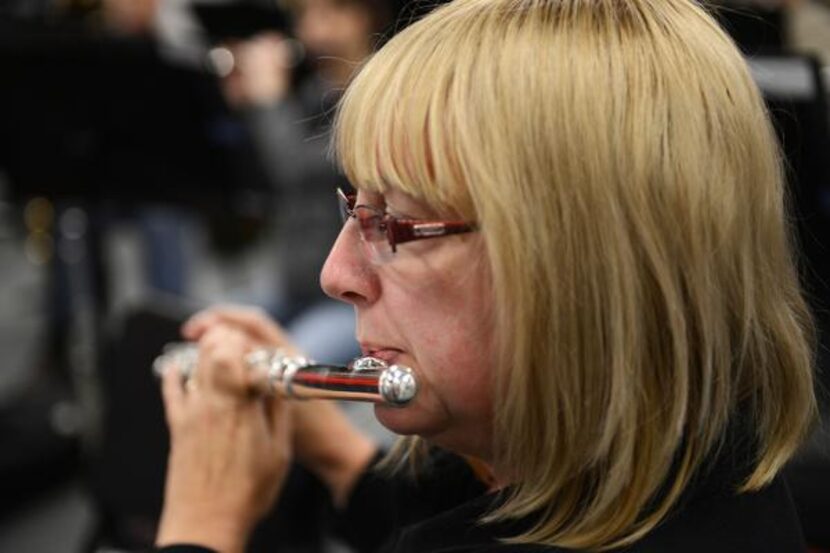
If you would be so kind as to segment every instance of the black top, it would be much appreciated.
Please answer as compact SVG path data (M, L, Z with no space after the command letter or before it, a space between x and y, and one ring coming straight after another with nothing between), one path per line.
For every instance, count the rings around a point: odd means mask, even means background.
M776 481L766 489L756 494L710 496L690 503L667 520L648 536L631 547L617 551L631 553L750 553L798 553L806 550L787 489L782 481ZM403 529L384 550L397 553L412 552L487 552L500 553L532 551L561 552L565 549L540 546L498 544L498 538L515 535L528 526L523 521L484 526L475 523L494 503L494 496L482 496L430 519Z
M463 460L446 452L432 456L431 464L416 481L404 476L387 477L372 471L366 473L357 484L346 509L338 515L337 527L344 540L360 552L408 553L450 553L483 552L502 553L539 551L564 552L562 548L502 544L499 540L525 530L530 521L522 520L483 526L476 521L500 500L499 494L488 494ZM621 553L801 553L806 549L789 492L783 481L778 479L760 492L738 495L734 491L738 473L730 462L719 462L695 482L671 515L650 534L629 548L617 550ZM211 553L209 549L193 546L181 545L161 549L162 553Z

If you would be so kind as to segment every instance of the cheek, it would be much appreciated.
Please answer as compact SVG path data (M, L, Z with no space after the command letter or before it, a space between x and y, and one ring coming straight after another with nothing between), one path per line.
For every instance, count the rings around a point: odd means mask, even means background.
M395 303L396 317L384 317L398 327L396 332L407 340L404 346L419 376L422 388L419 399L411 406L403 410L380 408L375 411L380 422L395 432L406 434L413 433L432 438L457 432L470 437L476 436L487 429L492 418L492 397L491 376L493 368L492 339L489 317L471 311L466 300L453 298L450 293L425 295L413 294L411 290Z
M432 377L435 381L437 390L451 413L466 418L484 417L488 414L492 401L492 385L493 357L490 353L491 337L482 329L458 326L454 331L450 331L436 338L445 341L445 347L435 349L442 352L441 359L435 359L434 365L438 370Z
M376 411L381 422L394 431L420 434L450 448L475 453L486 451L492 425L494 353L491 288L487 286L486 273L475 266L475 258L448 255L429 266L425 264L415 269L401 260L396 271L384 274L383 302L379 319L393 327L393 333L404 340L402 344L419 374L423 386L420 398L408 408L397 411L381 408ZM432 251L430 259L436 259L436 252Z
M463 297L457 302L451 301L449 293L444 301L438 302L432 309L440 307L441 317L431 322L424 321L421 330L415 337L418 342L413 344L413 353L440 399L450 413L467 418L487 416L492 405L493 335L490 315L487 311L471 309L471 300Z

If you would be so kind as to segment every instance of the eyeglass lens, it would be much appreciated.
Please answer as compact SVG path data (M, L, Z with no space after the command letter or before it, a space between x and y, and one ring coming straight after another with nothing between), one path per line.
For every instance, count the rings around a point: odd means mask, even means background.
M387 218L381 211L370 206L354 205L354 196L348 197L339 193L340 211L344 224L352 217L357 220L359 233L362 243L367 246L372 260L376 262L383 262L392 257L393 249L387 229Z

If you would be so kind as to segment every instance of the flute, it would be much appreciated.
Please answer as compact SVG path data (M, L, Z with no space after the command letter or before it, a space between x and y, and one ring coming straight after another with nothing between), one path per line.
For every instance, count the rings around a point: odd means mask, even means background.
M263 394L276 394L295 399L324 399L369 402L402 407L414 399L418 390L418 382L411 368L396 364L390 365L383 360L372 357L357 358L346 366L320 364L304 357L287 355L282 349L257 349L246 355L245 361L253 376L254 389ZM166 346L163 353L153 362L153 370L158 377L170 370L178 370L184 382L193 377L198 363L199 350L195 343L174 343Z

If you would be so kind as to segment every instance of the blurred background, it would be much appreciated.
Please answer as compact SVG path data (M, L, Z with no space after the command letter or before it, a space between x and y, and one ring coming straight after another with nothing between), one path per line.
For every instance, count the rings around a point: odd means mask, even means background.
M244 303L264 309L287 327L297 342L317 359L342 363L357 354L351 309L326 299L319 290L317 275L340 225L333 190L345 184L326 154L333 107L355 67L385 40L438 2L381 0L0 0L0 447L0 551L73 553L139 549L151 545L161 504L167 438L157 386L149 368L164 344L177 339L179 323L196 310L220 302ZM827 421L827 339L830 287L830 0L721 0L708 3L742 47L767 100L786 156L803 279L821 327L818 382L824 417ZM292 473L283 499L253 537L250 551L341 551L326 533L327 500L321 485L297 466ZM830 549L830 434L823 424L787 472L808 539L817 552ZM349 405L351 415L384 442L391 438L373 423L370 410Z

